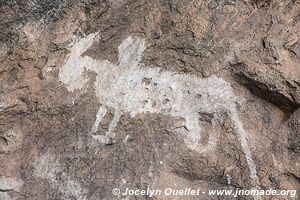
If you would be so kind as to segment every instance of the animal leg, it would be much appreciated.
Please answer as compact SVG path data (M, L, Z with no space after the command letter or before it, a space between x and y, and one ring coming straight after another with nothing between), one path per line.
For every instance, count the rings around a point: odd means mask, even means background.
M189 116L185 117L185 124L179 129L177 129L178 132L185 137L184 141L189 148L198 152L199 153L209 153L216 147L217 143L218 135L214 133L209 134L208 139L208 141L204 144L201 143L201 139L203 140L201 132L202 132L199 120L197 115L191 115L193 116Z
M255 163L252 157L252 153L249 146L248 147L248 142L246 137L247 135L242 123L238 115L238 112L235 107L232 107L229 111L230 116L233 124L234 125L235 133L240 143L241 147L242 150L245 155L246 160L248 165L248 168L250 172L250 178L252 179L252 183L254 187L256 187L260 185L259 179L257 175L257 172Z
M100 124L104 117L107 111L108 110L104 107L106 106L100 106L100 107L96 115L96 119L92 128L91 133L96 133L98 129L99 124Z
M114 133L114 129L116 128L122 114L122 111L117 109L116 110L114 116L110 124L107 132L106 135L107 136L111 138L114 138L115 137Z

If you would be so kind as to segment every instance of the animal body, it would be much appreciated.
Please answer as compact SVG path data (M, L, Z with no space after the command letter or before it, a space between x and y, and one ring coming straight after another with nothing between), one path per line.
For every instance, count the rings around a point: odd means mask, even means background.
M97 34L91 34L75 42L70 49L70 53L66 60L64 65L60 71L59 78L66 86L69 91L80 90L88 81L89 77L85 76L85 71L91 71L97 74L94 86L96 95L102 105L97 112L96 119L91 131L93 138L106 143L109 137L114 137L114 130L117 126L119 120L124 112L128 113L133 117L139 113L155 113L184 119L184 125L185 129L179 129L179 132L185 136L185 142L188 147L201 153L208 152L216 146L217 138L213 135L211 135L206 145L201 145L199 142L201 138L201 127L199 123L199 113L209 113L214 116L213 121L218 118L220 113L228 112L237 136L241 144L241 148L245 154L253 184L254 185L258 184L255 165L249 148L247 144L246 134L237 112L236 107L237 98L234 94L230 85L221 78L214 76L203 79L193 75L185 74L180 74L175 72L165 71L157 67L148 67L140 64L143 52L146 48L146 41L142 38L130 36L123 41L118 48L119 54L118 63L112 63L107 60L95 60L88 56L83 56L83 53L91 46L98 36ZM104 135L95 134L99 125L107 112L107 108L113 108L115 113L107 131Z

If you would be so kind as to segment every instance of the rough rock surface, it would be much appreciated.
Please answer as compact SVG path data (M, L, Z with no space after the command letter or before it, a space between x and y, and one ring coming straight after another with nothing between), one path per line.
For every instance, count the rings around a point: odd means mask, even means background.
M112 195L112 188L119 188L123 191L129 187L133 189L160 188L198 188L202 190L226 188L300 189L300 2L296 0L146 0L0 0L0 200L63 199L67 200L130 199L231 199L233 197L200 195L202 197L162 196L150 197L144 196L130 197ZM298 199L299 195L292 198L288 196L264 197L264 199ZM253 199L253 196L240 196L236 199Z

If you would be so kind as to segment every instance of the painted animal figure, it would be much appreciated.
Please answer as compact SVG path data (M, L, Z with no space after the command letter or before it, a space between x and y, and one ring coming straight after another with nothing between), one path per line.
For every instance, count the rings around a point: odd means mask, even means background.
M118 48L119 54L118 63L114 64L106 60L95 60L87 56L82 56L85 51L91 46L98 36L97 34L91 34L75 42L70 49L70 53L60 71L59 78L66 86L69 91L80 90L88 81L88 77L85 76L85 71L91 71L97 74L94 86L96 95L102 105L97 112L96 119L91 131L94 138L105 143L109 137L114 137L114 131L123 112L127 112L133 117L139 113L156 113L185 119L184 129L179 129L179 132L185 136L185 142L188 147L201 153L208 152L216 145L216 139L212 134L206 146L199 143L201 136L201 127L199 123L199 113L210 113L217 119L220 113L227 112L231 118L237 137L240 141L242 150L245 154L251 177L254 185L258 185L258 179L256 173L256 168L249 149L246 138L246 134L237 112L236 107L236 103L237 99L232 90L231 86L221 78L213 76L203 79L193 75L181 74L174 72L164 71L160 68L156 67L149 67L139 64L142 58L142 54L146 47L146 43L144 39L130 36L123 41ZM113 108L115 112L114 116L105 135L95 134L99 125L107 112L107 108Z

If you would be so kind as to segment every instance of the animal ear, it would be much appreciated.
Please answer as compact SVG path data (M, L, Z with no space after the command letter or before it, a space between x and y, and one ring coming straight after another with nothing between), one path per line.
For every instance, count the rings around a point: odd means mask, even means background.
M82 55L89 47L91 47L95 40L99 39L99 37L98 33L92 33L83 38L81 38L78 40L74 42L70 50L74 56L78 56L78 57Z
M124 40L122 42L118 48L119 56L118 60L119 64L119 66L130 67L137 67L140 62L142 58L143 51L145 50L145 43L146 45L145 39L137 37L132 38L134 37L129 36Z

